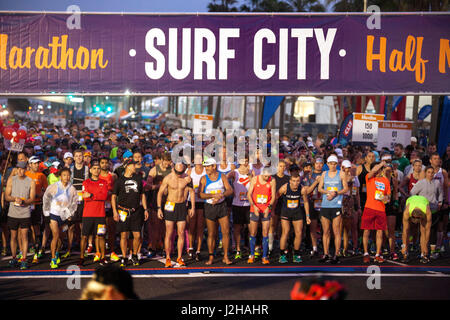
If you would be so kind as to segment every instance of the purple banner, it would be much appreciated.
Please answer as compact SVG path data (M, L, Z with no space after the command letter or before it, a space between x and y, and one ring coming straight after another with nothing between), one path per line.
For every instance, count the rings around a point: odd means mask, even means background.
M76 16L60 13L45 14L35 13L26 14L0 13L0 94L72 93L99 94L122 94L127 91L133 94L249 94L279 95L322 94L448 94L450 90L450 14L389 14L380 16L380 29L369 29L367 21L370 15L253 15L197 15L81 14ZM79 29L73 28L75 20L79 22Z

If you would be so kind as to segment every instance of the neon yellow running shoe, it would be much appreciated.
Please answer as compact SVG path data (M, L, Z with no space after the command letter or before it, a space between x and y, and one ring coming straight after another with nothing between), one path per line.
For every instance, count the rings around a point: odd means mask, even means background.
M114 252L112 252L110 256L110 260L114 262L116 262L120 260L119 256Z
M100 254L98 253L96 253L93 261L96 262L100 261Z

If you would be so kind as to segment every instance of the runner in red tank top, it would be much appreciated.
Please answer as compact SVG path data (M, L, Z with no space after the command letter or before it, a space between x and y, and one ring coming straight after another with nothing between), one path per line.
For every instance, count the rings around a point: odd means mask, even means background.
M259 220L261 219L263 240L262 239L263 249L262 264L269 264L268 253L268 235L270 224L270 217L272 209L272 205L274 204L276 197L276 180L271 178L272 170L270 167L265 167L263 170L261 175L252 178L248 193L248 197L251 208L249 229L250 237L250 246L251 252L247 263L253 263L255 250L257 232Z

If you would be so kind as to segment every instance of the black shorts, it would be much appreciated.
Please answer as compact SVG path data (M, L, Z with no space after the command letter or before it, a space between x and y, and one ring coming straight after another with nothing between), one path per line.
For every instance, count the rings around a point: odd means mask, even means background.
M294 210L290 210L283 208L282 213L281 211L280 219L290 221L294 221L305 220L305 213L303 208L301 207L297 208L299 209Z
M222 218L228 216L228 210L227 206L226 201L221 202L221 203L214 205L208 204L210 203L205 203L204 208L204 210L205 218L209 220L216 221L217 221Z
M36 204L34 210L31 210L31 224L34 225L40 225L42 224L43 210L42 211L43 205L41 204Z
M164 206L163 214L164 220L176 222L181 221L186 221L187 211L188 210L186 205L183 201L183 203L175 203L174 206L173 211L170 211L166 210L166 206Z
M320 217L328 218L327 219L332 221L335 218L339 217L342 213L342 208L321 208L320 215Z
M233 224L240 225L249 224L250 222L250 206L234 206L233 204L232 208L232 212Z
M84 207L84 202L82 201L77 205L77 209L71 219L71 220L68 221L68 225L70 226L76 224L76 223L80 223L82 222L82 218Z
M112 208L107 208L109 209L105 209L105 217L110 218L114 217L113 216L113 212Z
M144 222L144 213L141 207L127 216L126 220L124 222L120 220L117 222L116 227L116 231L117 233L128 232L141 232Z
M104 217L83 217L82 220L82 226L81 235L84 236L97 235L101 236L105 236L106 230L106 218Z
M204 210L204 202L195 202L195 209L197 210L202 209L200 210ZM190 201L189 201L187 206L188 210L192 208L192 205Z
M8 217L7 221L7 225L10 230L14 230L30 228L31 226L31 218L18 218Z
M320 211L319 211L315 209L314 209L313 205L310 204L310 220L318 220L319 218Z

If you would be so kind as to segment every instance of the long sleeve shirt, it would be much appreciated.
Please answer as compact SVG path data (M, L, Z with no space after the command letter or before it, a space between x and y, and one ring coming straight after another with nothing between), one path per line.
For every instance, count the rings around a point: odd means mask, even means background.
M430 207L433 211L437 209L439 203L443 202L443 189L439 181L435 180L429 181L426 179L422 179L417 182L411 190L410 193L412 195L420 195L426 197L430 203Z

